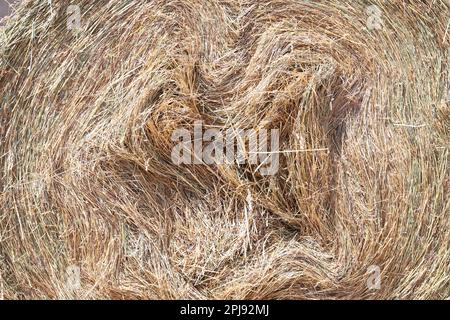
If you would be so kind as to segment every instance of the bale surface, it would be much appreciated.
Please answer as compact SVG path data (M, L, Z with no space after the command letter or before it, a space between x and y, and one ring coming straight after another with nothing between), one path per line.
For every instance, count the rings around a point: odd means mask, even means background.
M364 1L248 0L58 1L24 1L0 31L0 297L7 299L37 298L126 299L445 299L450 297L449 131L449 1ZM197 120L216 128L280 129L280 168L275 176L261 176L253 165L175 165L171 159L173 130L192 127ZM81 30L67 30L67 6L75 4L81 7ZM72 265L80 269L80 286L69 286L67 272ZM378 289L369 285L376 268L381 272ZM369 28L374 12L383 22L376 28Z

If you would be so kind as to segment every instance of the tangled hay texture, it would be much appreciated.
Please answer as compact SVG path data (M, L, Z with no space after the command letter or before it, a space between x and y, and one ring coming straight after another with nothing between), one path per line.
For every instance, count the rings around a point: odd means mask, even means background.
M7 299L35 298L268 299L444 299L450 297L449 132L449 1L369 1L244 0L58 1L24 1L1 30L0 77L0 296ZM230 128L280 128L280 166L277 175L263 176L251 165L176 165L171 161L172 133L177 128L191 129L196 120L222 130ZM67 29L67 7L72 3L81 6L81 31ZM67 286L67 267L80 266L80 288ZM379 7L382 28L367 28L371 4ZM380 267L382 280L378 289L368 287L369 267Z

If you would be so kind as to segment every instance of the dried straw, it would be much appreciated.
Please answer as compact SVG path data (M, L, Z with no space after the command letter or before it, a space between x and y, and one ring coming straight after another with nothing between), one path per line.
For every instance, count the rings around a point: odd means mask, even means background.
M449 131L449 0L409 1L204 0L94 1L23 1L0 32L0 296L6 299L37 298L268 299L444 299L450 297ZM191 130L196 119L216 128L280 128L280 169L275 176L261 176L253 165L175 165L171 160L171 133L179 127ZM67 6L80 5L82 15L80 32L67 29ZM70 265L81 269L80 287L69 286L66 271ZM368 27L370 4L380 8L381 29ZM371 265L381 270L380 288L369 287Z

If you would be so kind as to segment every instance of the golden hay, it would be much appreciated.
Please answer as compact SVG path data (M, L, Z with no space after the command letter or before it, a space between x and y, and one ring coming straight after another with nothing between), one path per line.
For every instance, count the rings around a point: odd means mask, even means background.
M450 184L448 163L450 134L449 85L449 2L443 0L415 1L198 0L104 1L24 1L1 30L0 85L0 297L7 299L35 298L128 299L444 299L450 297ZM275 176L261 176L253 165L175 165L171 159L173 129L184 128L191 130L196 119L222 130L233 128L280 128L280 169ZM81 30L68 30L68 5L80 5ZM68 285L67 270L80 270L80 288ZM378 268L381 272L379 287L368 286L372 272ZM382 22L374 27L374 16Z

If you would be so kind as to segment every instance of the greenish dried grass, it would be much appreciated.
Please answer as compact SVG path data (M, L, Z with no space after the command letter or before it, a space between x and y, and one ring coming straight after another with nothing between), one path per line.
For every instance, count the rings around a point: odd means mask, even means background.
M241 299L440 299L450 298L449 132L450 116L447 94L449 83L448 1L363 1L241 0L71 1L25 1L1 30L0 77L0 295L6 299L64 298ZM195 119L222 128L280 128L282 150L325 148L327 152L281 153L279 173L272 177L259 176L251 165L175 166L170 160L172 130L182 127L191 128ZM66 29L66 9L69 4L81 5L83 30L77 35ZM367 30L366 6L376 4L382 9L383 30ZM66 268L71 265L81 266L81 289L73 290L66 285ZM383 274L379 291L367 288L368 266L379 265Z

